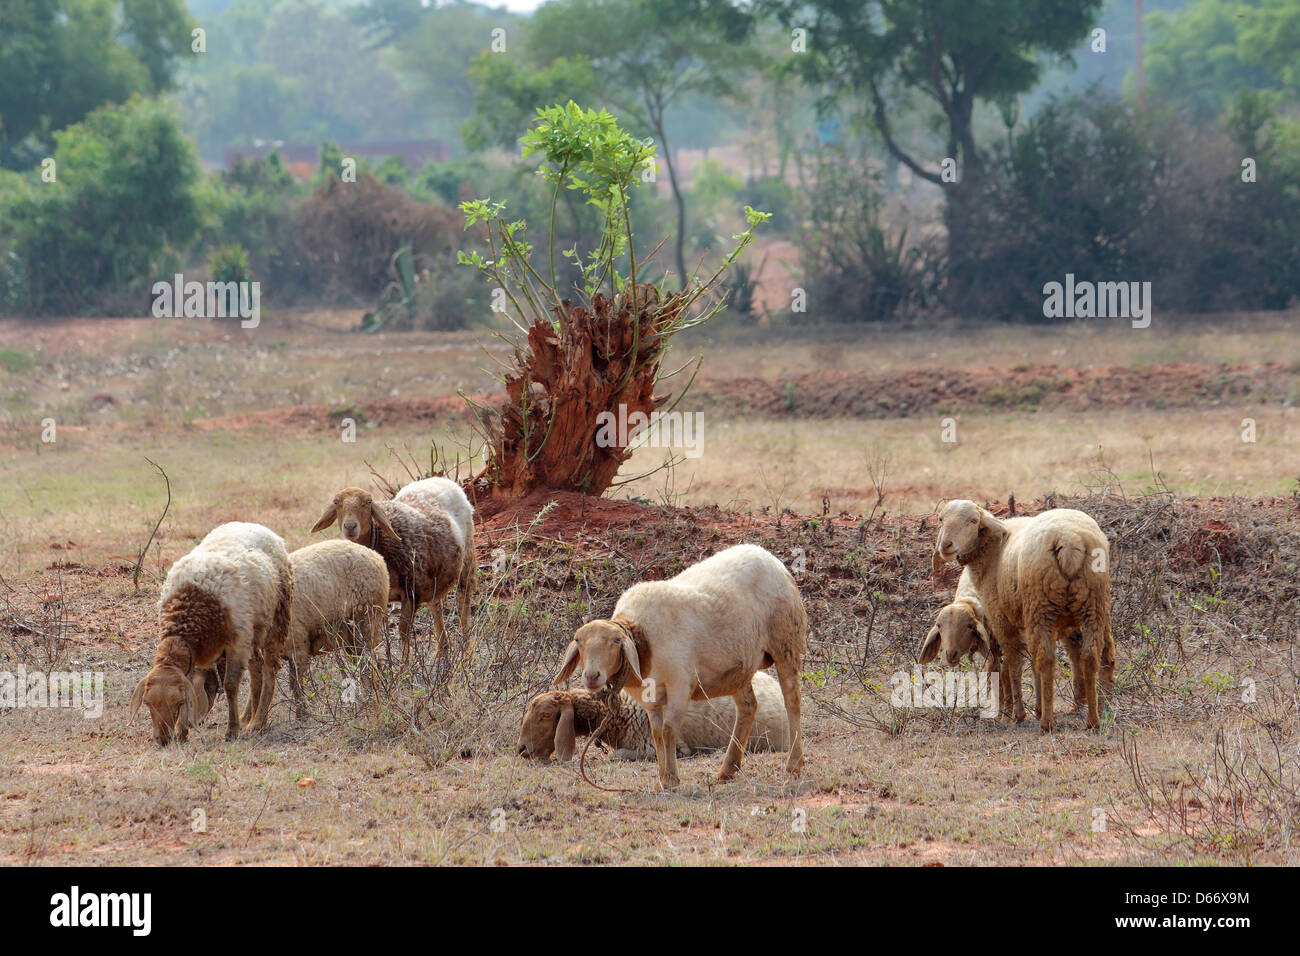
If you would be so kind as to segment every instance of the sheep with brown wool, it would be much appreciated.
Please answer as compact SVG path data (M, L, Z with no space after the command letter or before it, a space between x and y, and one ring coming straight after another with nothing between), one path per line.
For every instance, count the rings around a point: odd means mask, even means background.
M582 685L589 691L628 689L647 709L663 789L677 788L676 744L691 701L730 696L736 704L736 719L718 780L729 780L738 769L758 708L751 680L755 673L775 664L786 709L791 741L787 772L801 773L800 692L801 666L806 649L806 616L795 580L777 558L759 546L739 544L700 562L668 580L635 584L621 595L611 618L588 622L576 632L553 686L560 687L581 664Z
M350 487L338 492L311 531L318 532L337 522L345 539L375 550L384 559L389 575L389 600L401 602L399 628L403 649L403 664L409 660L416 611L421 604L429 604L437 643L437 657L442 658L449 652L449 643L440 606L441 599L460 581L464 569L463 539L461 531L446 511L424 501L424 511L400 500L377 500L362 488Z
M1100 728L1096 680L1100 671L1105 698L1113 691L1114 650L1109 617L1109 543L1092 517L1073 509L1052 509L1033 517L1003 521L969 500L954 500L943 507L933 559L934 570L954 559L967 570L985 612L988 629L998 644L1010 684L1010 720L1023 721L1025 714L1019 677L1021 656L1027 654L1034 671L1034 686L1042 733L1054 730L1055 645L1062 642L1072 663L1076 704L1087 702L1089 730Z
M137 684L130 703L132 719L143 702L151 714L154 740L161 745L186 741L189 727L210 703L204 687L214 680L218 659L223 660L219 676L228 697L227 740L238 737L241 718L248 731L262 730L267 721L281 652L288 631L293 585L292 568L282 538L260 525L235 521L218 527L171 567L160 594L159 618L162 635L150 672ZM250 699L241 717L238 712L239 685L247 667L251 682ZM197 693L205 693L201 709Z
M604 724L600 742L609 745L620 759L640 760L654 758L655 750L648 713L625 690L613 699L607 693L594 694L579 690L551 690L535 696L528 704L520 733L517 753L527 758L546 759L553 754L562 762L572 758L578 737L589 736ZM690 702L677 745L678 757L727 748L736 719L736 707L730 696ZM757 672L751 681L758 706L746 749L751 753L789 749L789 727L779 683L767 673Z
M477 559L475 547L474 509L461 486L453 480L438 475L413 482L401 488L393 498L424 512L429 513L441 510L449 516L459 533L462 555L462 563L457 585L458 613L462 633L468 636L470 615L477 580Z

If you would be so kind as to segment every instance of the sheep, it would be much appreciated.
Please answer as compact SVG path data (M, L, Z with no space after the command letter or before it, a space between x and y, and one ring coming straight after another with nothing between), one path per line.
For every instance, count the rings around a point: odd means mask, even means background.
M933 660L942 652L949 667L956 666L962 657L968 653L973 663L975 653L980 653L986 660L990 674L996 667L999 655L998 645L988 633L986 616L977 591L971 581L969 569L962 569L953 601L938 612L935 623L922 641L918 654L918 663L925 664Z
M1053 731L1055 642L1063 642L1072 664L1076 704L1086 701L1088 709L1087 729L1099 729L1096 677L1100 668L1104 695L1109 697L1113 684L1114 653L1109 620L1109 543L1093 518L1074 509L1052 509L1033 517L1003 521L967 499L949 502L940 513L940 529L933 557L934 570L953 559L967 569L984 609L988 626L999 646L1008 674L1000 683L1013 694L1007 715L1017 723L1025 718L1019 675L1021 652L1027 652L1034 670L1034 685L1041 732Z
M290 622L282 658L289 662L289 678L298 716L303 714L301 675L310 658L340 646L352 653L359 653L363 647L372 648L383 640L390 587L385 560L376 552L350 541L334 539L317 543L296 550L289 555L293 570L294 584Z
M432 477L410 483L399 490L394 500L402 501L422 511L436 510L430 504L442 509L459 529L462 552L462 563L457 592L460 625L463 633L468 636L470 612L476 585L477 565L474 537L474 509L461 486L456 482L444 477Z
M560 761L572 759L577 737L591 734L609 717L609 722L601 738L622 759L650 759L656 755L647 712L627 692L621 692L616 706L603 695L577 691L552 690L535 696L528 705L519 737L518 753L527 758L547 759L553 752ZM729 697L690 702L677 745L677 756L688 756L694 752L721 750L728 745L736 716L736 706ZM747 745L748 752L781 751L789 749L789 728L778 681L762 671L755 673L751 684L758 704L755 720Z
M737 707L736 719L718 780L726 781L736 773L755 718L757 703L751 681L754 672L775 665L785 704L791 744L786 766L791 775L802 771L800 672L806 648L806 616L795 580L777 558L759 546L739 544L700 562L669 580L634 584L617 601L612 618L590 621L577 630L552 686L560 687L581 663L583 685L590 691L627 688L638 695L648 712L663 789L674 789L680 784L676 764L676 744L691 701L731 695Z
M401 601L399 628L403 649L403 664L409 660L415 613L420 604L429 603L438 648L436 658L444 658L449 648L439 601L460 579L465 565L461 530L445 511L424 500L425 510L420 510L405 502L396 500L376 501L370 493L356 487L348 487L338 492L312 529L313 533L323 530L337 521L346 539L366 546L383 556L389 575L389 601Z
M142 702L149 707L156 743L185 742L189 727L199 714L198 688L204 688L204 709L211 703L206 691L219 658L224 658L219 677L228 697L227 741L237 738L241 719L250 732L262 729L267 721L279 659L288 632L294 577L283 539L259 524L232 522L213 529L192 551L172 565L160 594L159 618L162 635L151 669L133 691L130 713L133 719ZM241 718L238 714L238 688L246 667L250 674L250 698Z

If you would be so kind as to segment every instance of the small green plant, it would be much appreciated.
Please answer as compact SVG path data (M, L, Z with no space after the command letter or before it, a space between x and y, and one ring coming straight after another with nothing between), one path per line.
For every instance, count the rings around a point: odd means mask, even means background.
M214 281L224 283L232 282L241 283L250 281L250 273L247 253L240 243L232 243L219 246L214 252L209 266Z

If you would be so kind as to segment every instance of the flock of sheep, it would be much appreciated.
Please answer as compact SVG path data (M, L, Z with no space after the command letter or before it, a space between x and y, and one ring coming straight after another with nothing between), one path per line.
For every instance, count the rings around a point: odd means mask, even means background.
M339 524L343 537L287 552L283 539L262 525L238 522L220 525L171 567L160 596L161 639L151 669L134 690L130 714L147 705L158 744L183 741L224 689L228 705L227 739L265 727L280 665L287 661L292 693L301 714L301 675L310 657L339 646L356 654L383 641L388 604L399 600L403 660L409 657L416 609L430 604L440 658L452 647L442 618L441 599L456 587L462 633L467 634L476 576L473 509L460 486L446 478L428 478L403 487L392 500L378 500L358 487L339 491L312 530ZM529 701L517 749L525 757L570 759L578 736L596 733L623 758L657 758L660 783L666 789L678 787L677 756L726 748L719 780L734 776L745 750L788 751L787 772L802 772L801 677L808 621L795 579L778 559L761 547L743 544L725 549L667 580L637 583L623 593L610 616L581 626L568 646L553 688ZM1076 704L1087 703L1087 728L1099 728L1098 675L1104 699L1112 695L1115 658L1109 619L1109 543L1094 520L1079 510L1053 509L1032 517L1001 519L966 499L944 506L932 562L936 571L950 559L963 566L954 601L940 611L917 656L925 664L942 653L950 666L978 651L999 675L1000 716L1016 723L1026 718L1020 681L1022 657L1030 661L1041 730L1052 732L1056 644L1063 644L1071 662ZM245 668L250 674L250 697L240 714L237 701ZM576 672L581 677L579 690L561 689Z

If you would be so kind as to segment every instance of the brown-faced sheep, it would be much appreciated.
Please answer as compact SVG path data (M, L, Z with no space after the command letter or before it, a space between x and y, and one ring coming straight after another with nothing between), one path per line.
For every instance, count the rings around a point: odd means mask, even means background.
M245 667L250 671L251 694L242 718L249 732L266 726L279 659L288 630L293 584L292 570L283 540L262 525L236 522L219 526L171 567L160 594L159 615L162 637L151 669L134 690L130 711L133 718L142 702L149 708L155 741L162 745L187 739L189 725L201 714L196 688L209 683L208 673L224 657L221 679L229 701L227 740L239 736L238 693Z
M651 759L656 755L648 714L628 693L620 692L617 707L604 695L579 691L552 690L538 695L529 702L520 732L518 754L528 758L547 759L553 752L558 760L566 761L572 758L578 737L590 735L608 719L600 741L610 746L621 759ZM736 720L736 707L730 696L690 702L677 745L677 756L725 749L729 743ZM789 727L779 683L765 672L755 673L752 684L757 703L755 719L746 748L748 752L783 751L789 748Z
M675 749L690 701L731 695L738 711L719 778L727 781L737 770L758 709L751 681L756 672L775 664L785 704L792 742L786 770L796 775L802 768L800 677L806 646L806 616L795 581L779 560L761 547L739 544L690 567L670 580L635 584L621 596L610 619L592 621L578 629L554 684L559 687L581 664L583 685L590 691L628 688L647 709L658 761L661 786L669 790L679 785Z
M998 643L1011 680L1012 720L1023 720L1025 715L1019 678L1021 653L1030 656L1042 732L1054 730L1054 679L1056 642L1064 644L1073 668L1076 695L1087 701L1089 730L1099 728L1096 676L1101 669L1104 691L1113 683L1114 656L1109 623L1109 545L1093 518L1074 509L1053 509L1032 517L1002 521L972 501L950 501L940 513L940 529L933 557L935 571L951 559L966 567L984 609L989 629Z
M345 539L367 546L382 556L387 567L390 585L389 600L401 601L399 629L403 647L403 664L409 659L416 609L422 604L429 603L440 659L448 653L449 645L440 605L441 598L459 581L464 565L460 530L445 511L433 508L423 511L398 500L376 501L371 494L360 488L349 487L338 493L311 530L317 533L338 521Z
M977 652L984 658L987 673L999 672L999 711L1005 715L1010 705L1009 671L1002 664L1000 647L989 631L984 609L967 570L963 569L959 579L953 601L938 612L933 626L923 639L918 651L918 662L923 665L935 660L941 653L949 667L955 667L964 655L968 655L973 663Z
M470 614L477 580L477 559L475 547L474 510L461 486L450 479L435 476L410 483L399 490L394 498L426 513L440 509L448 515L459 532L462 551L462 564L457 586L458 616L462 633L468 637Z

